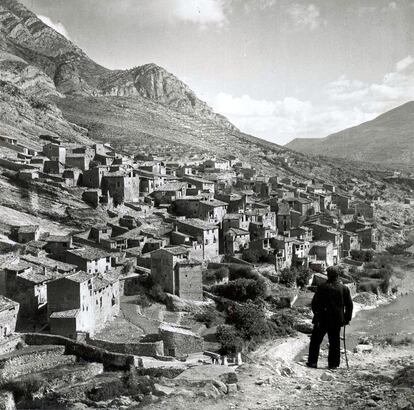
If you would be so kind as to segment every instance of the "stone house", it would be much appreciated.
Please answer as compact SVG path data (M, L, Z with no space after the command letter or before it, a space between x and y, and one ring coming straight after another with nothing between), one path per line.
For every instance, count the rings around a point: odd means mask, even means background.
M45 240L46 244L45 248L46 252L58 256L64 255L67 250L71 249L73 245L72 240L72 236L68 235L63 236L53 235L49 235Z
M198 260L203 260L215 258L219 255L219 231L218 226L195 218L191 218L183 220L177 220L176 225L176 232L187 235L191 238L191 242L195 242L198 244L197 251L192 251L192 257Z
M92 168L83 172L82 179L82 185L87 187L94 188L100 188L102 183L102 179L105 174L105 173L109 171L109 167L107 166L98 166L93 168Z
M183 197L186 195L186 191L188 184L184 182L169 182L155 189L150 195L154 200L155 206L159 206L161 204L171 204L175 199Z
M184 175L183 180L189 183L194 186L197 190L203 193L214 193L214 182L213 182L209 180L193 176L185 176Z
M342 257L346 257L350 256L350 251L353 250L359 250L360 246L359 237L357 233L346 231L342 231L343 240L342 245Z
M151 253L151 275L155 281L161 285L164 291L178 296L185 299L202 300L203 296L202 281L202 274L201 263L189 260L189 251L186 247L180 246L174 246L156 250Z
M27 243L33 240L39 240L40 236L40 230L38 225L27 225L23 226L18 226L12 227L11 232L11 237L19 243Z
M82 248L74 249L66 251L65 258L66 256L66 262L70 264L75 265L81 270L89 274L98 273L103 273L108 272L111 268L111 258L110 253L101 249L89 247Z
M338 247L329 241L315 241L311 243L311 248L309 252L310 255L316 255L316 261L323 261L326 267L337 265L339 261L340 256L338 252Z
M53 279L53 275L42 271L42 273L33 271L27 271L16 276L16 290L14 293L13 297L20 305L19 316L36 318L45 313L46 303L47 305L47 283Z
M302 198L287 198L286 201L292 209L299 212L302 216L307 216L311 215L315 213L315 210L312 201L308 199Z
M244 249L248 248L248 245L250 241L250 232L237 228L229 228L224 234L224 253L227 255L233 255L240 252Z
M332 193L332 203L336 205L338 209L340 209L344 214L349 209L350 205L351 198L350 197L346 195L340 194L336 192L337 193Z
M313 232L312 228L304 226L301 226L296 228L292 228L291 227L289 236L292 237L296 237L296 238L301 240L312 241L313 239Z
M249 229L249 225L250 223L247 217L247 216L242 213L227 213L223 218L222 225L222 229L225 233L228 229L232 228L236 228L240 229L247 230Z
M228 204L227 208L227 212L230 213L239 213L243 212L246 208L246 196L233 193L220 193L216 192L214 195L215 198Z
M223 219L227 212L227 208L228 204L222 201L215 199L208 199L199 201L198 218L212 223L221 223Z
M59 175L63 174L65 168L64 164L56 160L48 160L44 162L43 171L44 173L48 174Z
M164 356L181 357L192 353L196 353L204 351L204 342L203 338L195 334L189 329L168 323L163 323L158 330L160 339L163 341L164 347Z
M139 177L134 175L133 171L126 173L120 171L115 172L111 172L105 173L102 179L101 188L104 196L107 192L113 199L115 207L125 202L134 202L138 201L139 197Z
M90 159L86 154L80 153L72 153L66 155L66 161L65 165L70 168L76 168L85 171L89 169Z
M74 168L67 168L62 172L62 177L66 186L77 186L79 181L81 177L81 173L80 169Z
M43 145L43 154L51 160L63 164L67 163L66 162L66 148L53 142Z
M102 328L105 323L110 320L119 313L119 279L109 279L86 274L87 273L81 271L74 274L50 282L48 286L48 313L49 321L52 333L72 338L75 338L79 332L83 332L87 333L91 336L97 331Z
M204 197L200 195L195 196L185 196L175 199L172 204L172 211L178 216L184 216L188 218L194 218L198 217L199 213L199 206L200 200L204 199Z
M277 229L280 232L284 232L289 231L292 227L291 214L289 205L285 203L284 203L279 204L279 205L276 217L276 221Z
M16 302L4 296L0 295L0 341L5 338L12 334L15 330L19 309L19 303Z

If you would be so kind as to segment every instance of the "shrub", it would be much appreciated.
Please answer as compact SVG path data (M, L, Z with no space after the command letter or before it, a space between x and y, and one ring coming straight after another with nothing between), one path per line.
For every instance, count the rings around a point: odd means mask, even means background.
M237 353L241 351L243 346L243 341L236 330L232 326L220 325L217 329L216 335L217 339L221 346L220 349L220 354L225 355L233 354Z
M303 269L299 269L296 278L296 283L298 287L303 288L308 285L309 281L310 280L312 276L312 272L309 269L305 268L301 268Z
M149 290L149 295L155 300L162 303L165 303L166 299L166 294L160 284L154 284Z
M106 401L120 396L124 394L125 390L122 381L118 379L115 379L110 382L105 383L105 384L98 387L94 387L86 392L87 397L95 402L102 401Z
M275 336L286 336L295 334L294 326L296 325L296 320L294 315L290 312L286 310L287 311L281 311L274 314L271 318L271 320L276 326L272 328L273 332L271 333Z
M352 259L357 261L368 262L372 261L374 254L375 253L371 250L352 250L350 251L351 257Z
M398 243L394 245L387 248L386 249L388 252L394 255L401 255L405 253L407 248L408 248L414 243L410 241L407 241L403 243Z
M238 278L240 279L233 280L225 284L219 285L214 286L212 290L215 294L232 300L241 302L249 300L254 300L260 297L264 297L266 293L266 285L263 279L250 279Z
M238 264L230 264L229 266L228 264L229 276L229 280L234 280L239 278L256 279L258 278L258 275L256 271L255 272L251 266L250 266Z
M298 271L294 268L286 268L281 271L281 272L279 276L279 283L287 287L293 287L296 285L296 281L298 273Z
M206 327L208 328L215 324L218 320L220 315L217 311L217 310L213 308L206 309L201 312L195 314L194 317L196 321L200 322L205 323Z
M37 392L42 387L43 383L42 379L36 375L31 375L24 378L17 380L12 380L2 385L1 387L3 390L7 390L12 392L16 401L19 401L23 399L28 400L32 399L33 394Z
M228 308L228 321L233 324L238 331L240 336L245 340L250 340L259 341L267 339L269 335L269 326L263 309L256 304L249 302L242 305L234 305Z

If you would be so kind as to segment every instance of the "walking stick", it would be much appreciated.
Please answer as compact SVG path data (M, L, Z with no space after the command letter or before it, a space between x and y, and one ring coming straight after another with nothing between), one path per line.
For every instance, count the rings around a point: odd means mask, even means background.
M349 365L348 361L346 345L346 325L344 325L343 330L343 344L344 348L345 358L347 369L349 369Z

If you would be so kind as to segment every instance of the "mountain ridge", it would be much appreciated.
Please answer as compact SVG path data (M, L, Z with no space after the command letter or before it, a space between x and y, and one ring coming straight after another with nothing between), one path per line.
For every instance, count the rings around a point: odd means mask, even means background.
M383 163L390 165L409 164L414 160L414 142L412 130L414 129L414 101L409 101L382 114L371 120L335 133L323 138L297 138L288 143L285 147L305 154L316 155L322 154L327 156L343 158L353 160Z
M125 70L110 70L93 61L77 46L60 34L45 24L33 13L15 0L0 0L0 51L19 57L30 65L43 71L54 83L57 93L50 89L51 94L55 95L59 93L69 95L102 96L138 96L153 100L186 114L200 116L208 119L218 125L230 130L238 130L226 117L216 113L204 102L200 100L190 88L175 76L156 64L151 63ZM0 60L4 66L7 61L4 56Z

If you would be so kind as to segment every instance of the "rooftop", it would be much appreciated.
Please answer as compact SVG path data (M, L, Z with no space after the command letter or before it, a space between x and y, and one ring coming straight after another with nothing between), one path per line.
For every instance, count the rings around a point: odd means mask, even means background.
M76 318L80 312L80 309L71 309L73 310L69 310L57 312L53 312L50 316L50 318L62 319L63 318Z
M176 191L180 190L188 185L187 183L183 182L169 182L155 189L155 191L163 192L168 191Z
M44 240L47 242L68 242L71 240L71 236L67 235L66 236L54 235L50 235Z
M168 247L162 248L162 250L170 253L176 256L184 254L188 254L188 249L182 246L171 246L173 247Z
M206 222L200 219L194 218L187 218L189 219L181 220L177 221L179 225L185 225L194 227L199 229L206 230L218 229L218 227L214 224Z
M215 207L219 207L228 206L228 203L215 199L211 199L207 200L201 200L200 203L201 204L208 206Z
M2 295L0 295L0 312L6 310L11 309L9 308L15 307L19 305L18 303Z
M67 254L72 254L80 257L89 261L94 260L105 258L110 256L111 254L108 252L101 249L90 247L84 247L82 248L69 250Z
M81 271L79 271L75 273L66 277L68 280L78 283L82 283L93 278L93 275L90 275L85 272Z
M37 225L27 225L25 226L21 226L17 227L17 232L20 233L32 233L36 232L39 228L39 226Z
M249 232L245 230L236 228L231 228L227 230L226 235L230 234L241 235L249 235Z

